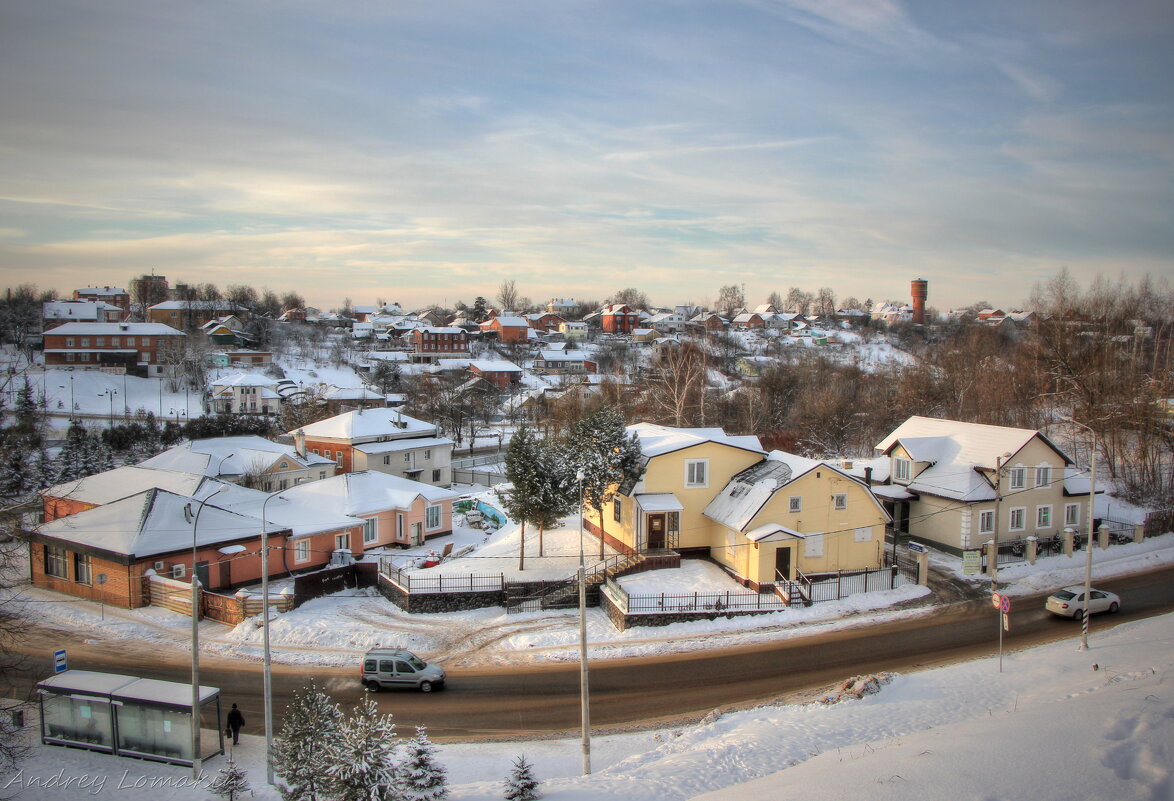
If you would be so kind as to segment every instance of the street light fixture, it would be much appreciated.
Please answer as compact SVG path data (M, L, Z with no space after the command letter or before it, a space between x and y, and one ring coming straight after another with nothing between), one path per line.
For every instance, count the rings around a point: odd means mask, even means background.
M1078 650L1088 650L1089 608L1091 599L1092 547L1095 517L1096 446L1096 435L1092 428L1069 417L1062 417L1062 419L1087 431L1090 437L1090 459L1089 478L1090 482L1088 506L1088 533L1085 544L1086 552L1084 591L1085 608L1082 617L1082 626L1081 643Z
M211 498L227 489L227 485L223 485L198 502L199 505L193 517L190 502L184 507L185 518L191 519L192 525L191 609L192 627L191 637L192 665L192 689L191 736L193 779L199 779L201 764L200 756L200 714L199 691L199 634L198 630L200 586L197 567L198 561L198 551L197 534L199 517L204 507Z
M585 474L581 469L576 472L579 488L579 564L578 573L580 641L581 719L581 734L582 768L583 775L590 775L590 725L586 613L586 576L584 546L583 501L583 485Z

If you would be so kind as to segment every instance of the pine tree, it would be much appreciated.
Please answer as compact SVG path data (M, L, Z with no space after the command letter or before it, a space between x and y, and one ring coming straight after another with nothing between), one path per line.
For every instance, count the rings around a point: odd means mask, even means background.
M540 783L533 775L532 765L522 755L513 764L513 768L505 781L505 789L504 798L508 801L533 801L541 797Z
M424 727L416 726L416 736L405 745L405 755L398 768L403 796L406 801L439 801L448 795L446 769L435 760L435 747L428 739Z
M209 788L215 796L232 801L242 798L247 794L251 794L251 788L247 778L247 772L238 766L230 756L227 767L221 769Z
M275 740L273 757L274 771L284 780L284 785L279 788L284 801L316 801L323 793L326 783L324 779L332 747L337 735L342 714L337 705L322 691L312 684L294 695L283 716L280 736Z
M326 769L328 788L327 795L335 801L401 801L396 756L398 744L391 715L380 715L373 699L365 697L342 722L337 736L330 749L329 764Z
M539 441L535 453L534 479L530 489L533 497L533 521L539 530L539 556L543 556L543 534L546 529L558 524L559 520L574 510L578 502L578 491L575 471L568 453L560 443L547 439Z
M577 469L583 473L583 492L586 502L597 514L600 526L600 559L604 559L605 524L603 513L603 506L612 500L617 489L626 484L635 482L644 471L644 463L638 439L635 435L628 435L622 414L615 407L605 406L575 425L568 440L568 451L574 455Z
M74 420L69 426L63 446L56 460L57 467L55 481L61 483L74 480L90 474L85 472L85 461L88 439L88 432L80 421Z
M534 519L536 512L535 484L537 480L536 469L538 442L528 427L522 424L515 432L507 449L505 460L505 474L511 485L509 491L499 491L498 494L507 515L513 520L520 523L520 543L519 570L524 570L526 525Z

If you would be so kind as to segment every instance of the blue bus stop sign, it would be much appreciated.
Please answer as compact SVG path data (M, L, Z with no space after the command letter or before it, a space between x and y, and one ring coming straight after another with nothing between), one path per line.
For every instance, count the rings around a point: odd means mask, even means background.
M54 652L54 673L60 673L67 670L67 663L66 650L62 649Z

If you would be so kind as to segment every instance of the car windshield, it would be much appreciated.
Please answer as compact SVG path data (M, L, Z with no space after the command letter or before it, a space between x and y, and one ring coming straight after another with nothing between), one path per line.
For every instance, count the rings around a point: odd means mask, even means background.
M427 664L415 656L411 656L408 661L417 671L423 670Z
M1075 597L1075 593L1067 590L1062 590L1055 593L1053 597L1057 598L1059 600L1066 601L1071 599Z

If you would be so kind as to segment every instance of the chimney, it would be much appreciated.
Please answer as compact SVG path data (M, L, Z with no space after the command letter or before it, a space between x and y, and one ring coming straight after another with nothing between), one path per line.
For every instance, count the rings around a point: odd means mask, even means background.
M870 466L864 468L865 478L865 482L867 486L872 487L872 476L873 468Z
M928 281L919 278L911 281L912 309L912 323L919 325L925 325L925 304L928 293Z
M297 455L302 458L306 458L306 449L305 444L306 440L303 428L299 428L294 434L294 444Z
M845 458L841 458L841 468L844 470L851 470L853 467L853 460Z

